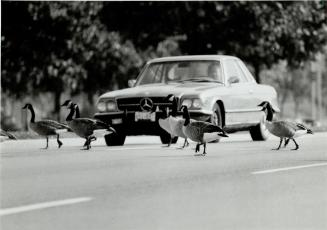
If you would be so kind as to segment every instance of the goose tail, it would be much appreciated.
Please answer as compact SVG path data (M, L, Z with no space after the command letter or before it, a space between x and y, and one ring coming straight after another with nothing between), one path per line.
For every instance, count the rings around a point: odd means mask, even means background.
M313 134L313 131L309 129L307 129L307 133L309 134Z
M109 129L97 129L93 131L93 135L97 137L99 137L114 133L116 133L116 131L111 127L107 128Z

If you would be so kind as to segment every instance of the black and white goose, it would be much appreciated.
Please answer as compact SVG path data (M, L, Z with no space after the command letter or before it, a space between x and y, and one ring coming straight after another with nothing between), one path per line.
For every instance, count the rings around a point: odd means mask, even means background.
M200 151L200 145L203 145L204 147L203 153L201 155L205 156L206 152L206 143L209 142L220 139L222 137L228 137L227 133L221 128L218 126L208 122L199 121L195 121L191 122L190 117L187 106L182 106L181 109L183 112L183 116L185 119L185 121L182 129L184 133L188 138L197 143L195 151L196 152Z
M168 100L172 102L172 111L171 116L168 117L168 120L170 125L170 129L172 136L177 136L183 138L184 138L184 143L182 147L180 148L184 148L184 147L189 145L188 140L187 142L187 137L184 133L183 130L183 126L185 122L185 119L176 117L177 115L178 103L177 99L174 95L170 94L169 96L168 94Z
M11 139L13 140L17 140L17 138L12 134L8 132L3 130L4 129L0 129L0 142L4 141L5 140Z
M284 148L288 144L289 140L293 141L295 145L295 148L291 150L295 150L299 149L299 145L298 144L295 140L294 138L307 134L313 134L312 130L309 129L302 124L293 122L285 121L267 121L266 119L265 124L270 133L280 138L280 142L278 147L273 150L279 150L282 144L283 140L285 140L285 143ZM273 113L273 109L271 105L267 102L262 103L257 106L261 106L263 111L267 111L271 114Z
M21 109L29 109L31 113L30 128L39 135L47 137L46 138L46 145L45 149L49 148L48 147L48 136L56 135L57 137L58 148L60 148L61 147L63 143L59 140L59 134L65 132L66 132L70 129L68 126L58 122L57 121L49 120L35 121L35 113L33 107L30 103L28 103Z
M159 118L158 120L159 126L169 134L170 134L170 140L167 146L165 147L170 147L172 140L175 137L172 132L170 124L168 114L169 114L169 110L168 106L167 108L162 107L161 109L161 113L159 114Z
M93 135L95 130L105 130L106 134L109 134L117 132L114 129L104 122L89 118L77 118L73 119L73 116L78 106L73 103L69 103L71 104L67 107L71 110L70 111L66 119L66 121L70 128L79 136L86 139L86 150L89 150L91 147L91 142L94 137Z

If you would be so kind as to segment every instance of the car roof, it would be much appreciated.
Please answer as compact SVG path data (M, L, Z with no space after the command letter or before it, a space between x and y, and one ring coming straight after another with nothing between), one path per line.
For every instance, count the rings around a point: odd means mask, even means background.
M158 58L153 59L147 62L148 64L151 63L161 62L178 61L190 61L195 60L193 61L206 60L216 60L220 61L224 59L238 59L238 58L234 56L224 55L187 55L183 56L173 56Z

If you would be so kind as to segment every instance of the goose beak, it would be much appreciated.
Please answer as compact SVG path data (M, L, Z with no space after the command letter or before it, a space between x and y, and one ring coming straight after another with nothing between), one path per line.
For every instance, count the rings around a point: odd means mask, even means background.
M22 106L22 109L26 109L27 107L27 106L26 104L23 108Z

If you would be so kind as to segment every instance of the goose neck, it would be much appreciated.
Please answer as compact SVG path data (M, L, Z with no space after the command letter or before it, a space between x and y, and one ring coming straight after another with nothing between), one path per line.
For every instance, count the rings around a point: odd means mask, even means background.
M183 114L183 118L185 119L184 126L187 126L190 122L190 117L189 113L187 109L184 109Z
M76 106L75 114L75 118L80 118L80 111L78 106Z
M31 118L30 122L33 123L35 123L35 112L32 105L31 105L27 108L30 110L31 114Z
M73 107L69 109L71 110L70 111L66 119L66 121L72 121L73 120L73 116L75 111Z

